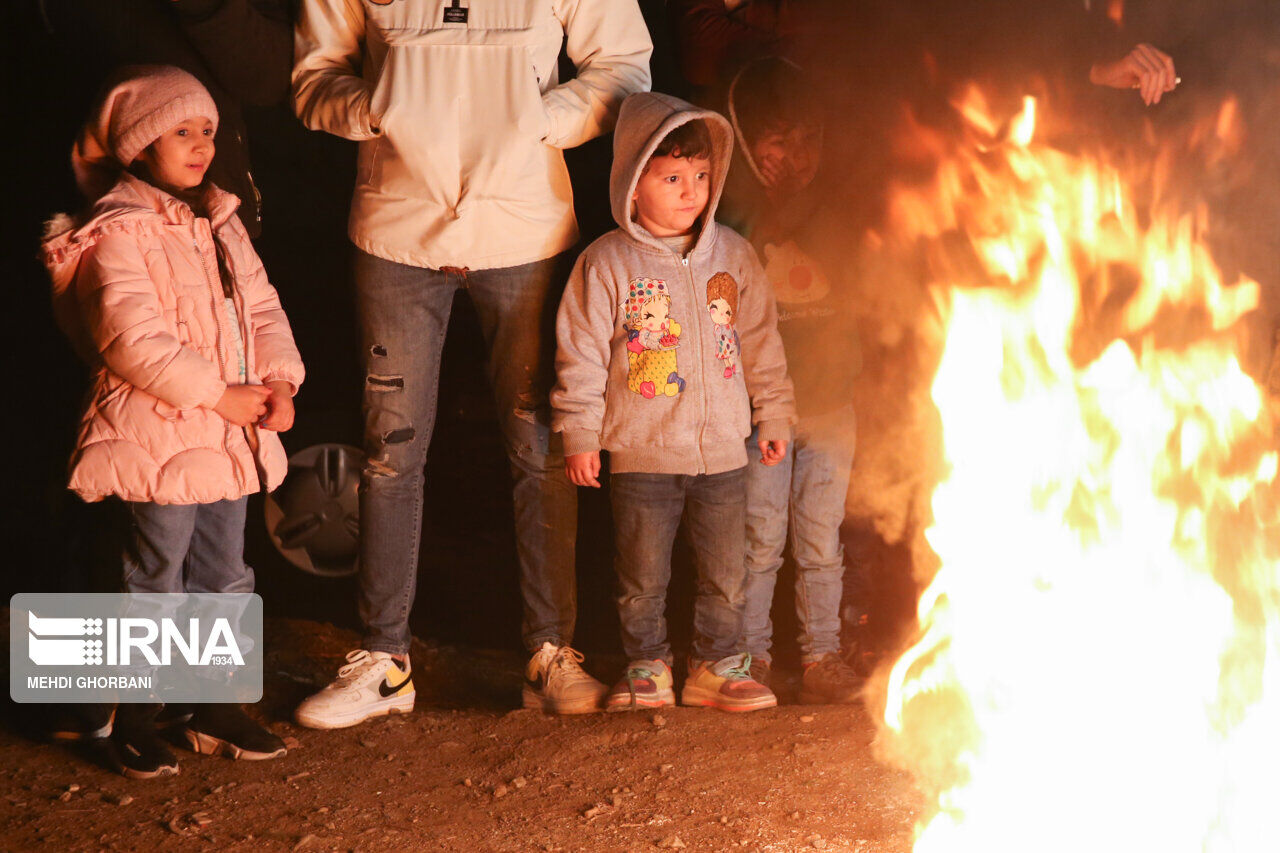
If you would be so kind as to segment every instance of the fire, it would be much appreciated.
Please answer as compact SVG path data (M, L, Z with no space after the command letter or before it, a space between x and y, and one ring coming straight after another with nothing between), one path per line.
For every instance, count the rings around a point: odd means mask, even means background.
M1169 162L1149 162L1143 174L1034 140L1036 103L1027 98L1014 118L998 122L978 91L972 89L955 103L969 138L942 159L929 186L896 188L884 237L927 249L931 292L946 335L932 393L941 421L947 473L934 492L927 541L941 566L919 602L920 639L889 672L884 715L889 750L914 771L931 806L919 830L916 851L1272 851L1280 841L1280 571L1274 484L1278 466L1263 393L1237 361L1237 331L1260 297L1255 281L1224 283L1205 243L1205 211L1180 212L1157 182L1172 171ZM1238 109L1230 101L1209 121L1203 139L1234 147L1240 136Z

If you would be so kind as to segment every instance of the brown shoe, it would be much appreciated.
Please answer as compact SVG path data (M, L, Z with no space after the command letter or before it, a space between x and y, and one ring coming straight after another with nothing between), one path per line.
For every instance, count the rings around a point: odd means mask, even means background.
M802 677L802 687L799 698L801 704L857 704L860 700L863 681L856 673L838 654L828 653L815 662L805 666Z
M752 657L750 665L749 672L751 679L762 685L771 689L771 662L767 660Z

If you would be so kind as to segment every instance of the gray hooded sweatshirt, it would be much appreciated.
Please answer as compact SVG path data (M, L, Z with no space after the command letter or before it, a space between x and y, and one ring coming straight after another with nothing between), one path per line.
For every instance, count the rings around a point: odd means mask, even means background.
M608 449L612 471L697 475L739 469L748 462L745 440L755 422L763 440L789 439L795 418L793 388L788 376L773 293L753 249L743 237L713 221L732 153L733 133L725 118L665 94L633 94L623 103L615 132L610 191L614 218L620 226L592 243L580 256L567 285L557 316L557 385L551 395L553 429L563 434L566 455ZM675 128L695 119L705 120L713 140L712 184L700 234L684 257L631 219L632 199L643 168L658 145ZM728 323L722 308L727 304L732 312Z

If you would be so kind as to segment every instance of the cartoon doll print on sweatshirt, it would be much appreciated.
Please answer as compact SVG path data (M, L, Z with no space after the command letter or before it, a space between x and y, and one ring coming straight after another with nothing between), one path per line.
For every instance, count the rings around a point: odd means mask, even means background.
M659 396L673 397L685 389L685 381L678 373L677 352L681 330L681 324L670 317L671 299L665 280L642 277L629 281L625 313L628 342L628 386L630 390L650 399Z
M739 340L734 324L738 308L738 284L729 272L718 272L707 282L707 309L714 327L716 346L716 358L724 362L723 373L724 378L729 379L733 377L736 371L740 351Z

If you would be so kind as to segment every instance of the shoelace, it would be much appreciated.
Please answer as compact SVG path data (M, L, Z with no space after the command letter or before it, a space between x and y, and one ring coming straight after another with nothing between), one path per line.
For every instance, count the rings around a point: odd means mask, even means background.
M729 680L735 680L750 679L750 665L753 657L748 653L744 653L739 664L728 667L722 673L725 678Z
M547 667L547 682L551 681L553 674L560 672L565 672L571 675L579 674L586 676L580 665L585 656L567 645L559 648Z
M643 679L654 679L656 675L654 671L647 667L638 666L629 668L625 674L630 695L630 703L632 707L636 707L636 692L635 685L636 681Z
M372 661L372 656L367 650L359 649L349 652L346 656L347 664L343 665L338 671L337 683L341 686L345 686L353 680L356 672Z

